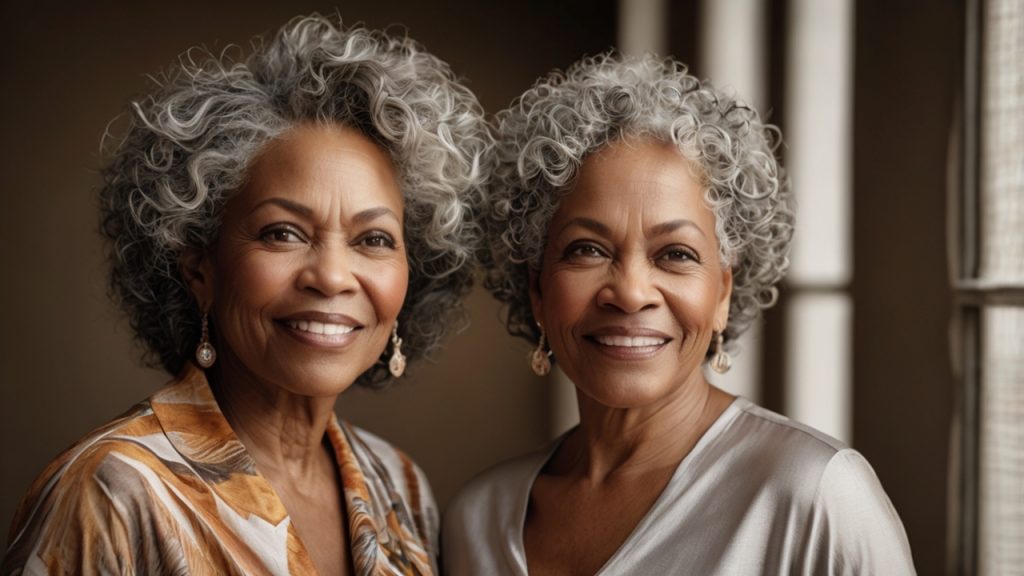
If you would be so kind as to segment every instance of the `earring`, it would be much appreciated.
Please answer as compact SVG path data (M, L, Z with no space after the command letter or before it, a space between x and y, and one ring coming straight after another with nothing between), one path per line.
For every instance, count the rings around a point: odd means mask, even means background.
M721 331L716 334L716 340L714 352L710 362L711 369L720 374L724 374L729 371L731 364L731 356L724 350L723 343L724 339Z
M403 340L397 334L398 326L397 319L392 329L391 342L393 346L393 351L388 364L389 370L391 374L394 378L398 378L403 375L407 364L406 358L401 351L401 347Z
M545 349L545 333L542 325L538 321L537 325L540 331L540 336L537 348L533 350L529 357L531 369L538 376L545 376L551 371L551 363L549 359L551 355L551 351Z
M201 337L195 353L195 358L198 364L204 369L210 368L215 363L217 355L213 346L209 341L208 318L208 313L204 311L201 322Z

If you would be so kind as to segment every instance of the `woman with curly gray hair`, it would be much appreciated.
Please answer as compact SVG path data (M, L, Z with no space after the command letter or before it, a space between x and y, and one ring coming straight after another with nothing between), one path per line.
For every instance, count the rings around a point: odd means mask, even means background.
M108 245L111 285L151 363L176 376L172 382L123 416L92 433L57 458L35 482L16 516L2 573L429 574L436 572L438 518L429 486L418 467L397 448L334 417L335 398L355 383L375 387L402 375L407 363L436 349L470 287L481 232L475 218L494 146L478 102L445 64L412 41L314 16L292 20L244 60L189 53L146 97L132 104L130 123L105 172L101 193L102 231Z
M470 483L448 509L443 540L446 571L454 576L476 574L905 574L914 572L906 537L899 519L866 460L837 440L713 387L704 376L704 364L721 373L729 368L729 346L776 297L776 285L785 274L794 211L788 182L775 157L779 133L732 96L692 77L678 61L606 54L585 59L540 81L498 116L498 159L486 221L490 242L488 287L507 307L509 332L532 341L531 367L544 376L556 360L576 389L581 422L546 448L491 469Z

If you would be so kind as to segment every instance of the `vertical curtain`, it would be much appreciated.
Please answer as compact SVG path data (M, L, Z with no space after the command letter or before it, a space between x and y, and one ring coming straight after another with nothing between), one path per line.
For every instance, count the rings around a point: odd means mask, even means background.
M987 0L983 17L981 100L980 227L979 282L991 286L1019 287L1024 284L1024 4L1018 0ZM1017 305L986 305L982 312L981 364L979 404L979 489L978 559L980 574L1024 575L1024 424L1024 325L1024 307Z

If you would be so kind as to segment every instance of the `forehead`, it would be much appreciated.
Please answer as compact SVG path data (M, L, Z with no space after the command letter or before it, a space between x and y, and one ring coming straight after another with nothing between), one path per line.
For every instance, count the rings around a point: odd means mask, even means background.
M647 139L637 139L633 138L611 143L598 150L586 158L581 168L581 177L615 181L630 180L644 180L668 183L674 180L697 179L697 173L690 161L686 159L674 144Z
M684 216L688 218L713 223L714 217L704 198L704 188L694 164L684 157L673 144L641 139L634 139L613 143L590 155L583 163L576 184L562 201L558 212L575 211L605 211L610 218L640 211L648 218L659 219Z
M395 168L388 153L357 130L343 126L310 124L294 127L267 145L250 166L245 194L251 201L268 194L304 197L306 201L315 202L339 194L356 199L401 205L401 193Z

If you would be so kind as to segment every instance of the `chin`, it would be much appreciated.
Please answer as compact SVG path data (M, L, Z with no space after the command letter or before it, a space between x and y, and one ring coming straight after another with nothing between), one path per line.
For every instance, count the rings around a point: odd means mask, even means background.
M353 371L351 365L336 366L329 364L312 365L307 364L285 371L286 375L278 380L278 385L292 393L303 396L319 398L327 398L336 397L351 388L357 379L366 369L357 372Z
M617 381L605 378L603 382L589 385L585 387L577 385L577 392L606 407L622 409L641 408L652 405L669 395L671 391L668 386L654 386L638 384L635 380L625 381Z
M624 409L650 407L679 394L692 379L679 377L683 371L679 365L673 365L671 370L663 366L649 366L644 369L637 366L615 368L606 366L594 366L594 371L568 375L579 393L606 407Z

